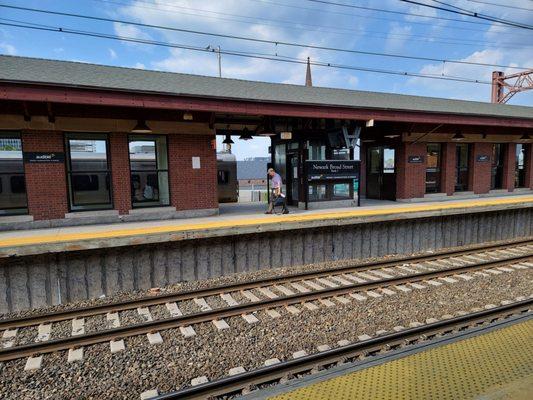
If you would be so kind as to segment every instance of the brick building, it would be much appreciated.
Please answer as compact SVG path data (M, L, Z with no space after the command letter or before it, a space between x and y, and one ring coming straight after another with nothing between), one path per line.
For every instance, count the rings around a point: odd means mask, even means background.
M381 199L415 201L522 192L533 190L533 108L453 100L245 81L0 55L0 225L25 223L27 227L207 215L218 213L215 135L246 136L266 135L272 138L271 152L273 166L282 174L290 204L300 205L305 201L313 204L352 205L358 189L362 197ZM348 161L356 158L357 148L361 159L360 178L307 180L304 167L307 161ZM348 145L347 137L358 132L356 149Z

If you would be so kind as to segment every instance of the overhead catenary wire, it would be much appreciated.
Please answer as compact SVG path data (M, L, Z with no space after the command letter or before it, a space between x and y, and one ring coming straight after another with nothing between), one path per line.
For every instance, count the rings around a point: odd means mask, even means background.
M158 2L156 7L143 6L137 3L156 4L140 0L136 0L135 4L130 4L118 1L110 0L92 0L108 4L122 5L131 8L140 8L154 10L160 12L165 12L169 10L160 8L160 6L170 7L180 11L180 14L226 21L242 23L250 23L234 18L242 18L254 21L255 24L267 26L280 26L285 29L303 31L307 32L312 31L342 35L346 35L346 32L354 32L358 35L367 36L372 33L372 38L389 39L392 37L408 37L412 41L426 42L434 45L435 43L451 45L476 46L482 45L491 46L492 42L450 37L441 37L413 34L394 33L379 31L354 29L343 27L322 25L291 21L261 17L254 17L222 12L185 7ZM514 43L503 43L499 42L498 47L503 48L523 48ZM204 13L213 14L215 15L208 15L198 14L199 12ZM193 12L185 12L180 10L188 10ZM489 28L490 24L484 24ZM299 26L307 27L305 29Z
M500 7L515 9L527 11L533 11L533 8L529 8L516 6L505 4L499 3L501 4L486 1L474 0L467 0L467 1L480 4L489 5L493 6Z
M408 16L412 17L414 16L423 18L443 20L467 23L482 25L492 25L487 23L478 21L468 21L455 18L451 18L439 16L427 15L409 12L392 10L387 9L363 6L345 3L341 3L333 1L323 0L305 0L310 2L336 6L382 12ZM401 1L407 2L419 5L430 6L423 3L419 3L414 1L400 0ZM519 25L509 25L515 28L524 28L520 23L516 23ZM507 25L501 21L491 21L505 25ZM467 16L475 16L473 12ZM435 6L431 6L429 7L438 8ZM509 21L510 23L514 23L513 21ZM529 27L531 28L526 29L533 29L533 27ZM446 9L445 11L451 11Z
M100 38L165 47L182 49L207 53L211 53L214 51L203 47L143 39L97 32L79 30L61 27L44 26L40 24L36 24L29 22L19 21L18 23L12 22L0 22L0 26L6 26L59 33L63 33L96 38ZM348 65L325 62L311 61L310 64L314 66L345 70L352 70L364 72L411 77L424 78L475 84L491 85L492 82L462 77L432 74L427 74L412 72L389 70ZM261 55L258 53L250 53L241 51L227 50L221 49L220 53L226 55L288 63L304 65L308 63L308 59L301 59L285 57L281 57L274 55ZM0 18L5 21L6 19Z
M328 8L313 8L292 4L281 3L277 1L267 0L247 0L250 1L265 4L269 4L277 6L308 11L324 14L324 13L352 17L361 17L367 19L371 19L395 22L397 23L402 21L397 19L393 19L371 14L363 15L350 12L335 11ZM441 27L445 29L464 30L474 32L486 33L486 29L476 29L472 27L459 26L455 25L445 25ZM522 35L526 33L509 32L505 31L506 27L495 27L503 30L495 30L493 27L493 32L497 32L501 35L512 35L516 36L517 34ZM408 24L429 26L434 27L434 23L415 20L410 20ZM92 0L96 2L101 0ZM490 23L485 25L490 26Z
M126 20L104 17L39 9L7 5L0 3L0 7L19 10L62 16L107 22L123 24L148 28L158 29L191 34L224 38L266 44L281 45L289 47L294 47L345 53L384 57L406 59L422 61L457 64L487 67L492 67L523 70L531 69L531 67L516 66L468 61L416 56L412 56L400 54L375 52L315 45L302 43L281 41L270 40L244 36L224 34L195 30L174 27L154 24L149 24Z
M436 1L436 2L447 7L442 7L424 3L418 1L410 0L398 0L402 2L408 3L425 7L457 14L490 21L504 25L512 26L512 27L525 29L529 30L533 30L533 25L529 25L524 23L503 19L484 14L479 13L454 6L444 2ZM450 7L452 8L445 8Z

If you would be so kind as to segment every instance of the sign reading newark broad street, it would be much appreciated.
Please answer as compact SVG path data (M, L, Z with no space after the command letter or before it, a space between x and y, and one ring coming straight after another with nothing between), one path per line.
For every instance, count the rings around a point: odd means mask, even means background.
M305 164L308 180L335 180L350 179L359 180L360 172L360 161L348 160L324 160L318 161L308 160Z
M24 161L30 163L63 163L65 158L64 153L60 152L24 152L23 157Z

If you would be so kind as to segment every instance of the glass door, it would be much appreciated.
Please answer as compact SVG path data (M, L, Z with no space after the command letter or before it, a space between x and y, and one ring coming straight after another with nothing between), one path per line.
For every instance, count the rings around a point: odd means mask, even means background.
M287 168L286 173L287 177L286 181L287 199L287 203L291 205L297 205L299 198L299 182L300 180L298 166L298 153L288 153L286 158L287 162Z
M377 146L368 148L367 155L366 194L367 198L386 200L395 200L396 192L395 152L395 149L381 146Z
M493 145L492 163L491 184L491 189L503 189L503 170L505 154L505 144L498 143Z

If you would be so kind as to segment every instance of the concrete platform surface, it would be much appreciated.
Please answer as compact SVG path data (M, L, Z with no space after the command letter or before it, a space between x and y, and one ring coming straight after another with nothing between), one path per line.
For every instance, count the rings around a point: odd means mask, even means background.
M533 391L533 319L483 334L442 346L438 346L412 355L315 383L269 398L271 400L311 400L334 399L352 400L363 399L400 400L423 399L443 400L462 399L491 400L529 400Z
M10 231L0 233L0 258L4 257L105 248L191 239L215 237L321 227L438 216L476 213L533 207L533 195L517 195L483 199L475 199L440 202L429 202L413 204L369 201L361 207L306 211L294 209L287 215L265 215L263 204L220 204L220 215L200 218L163 220L102 225L88 225L71 227Z

